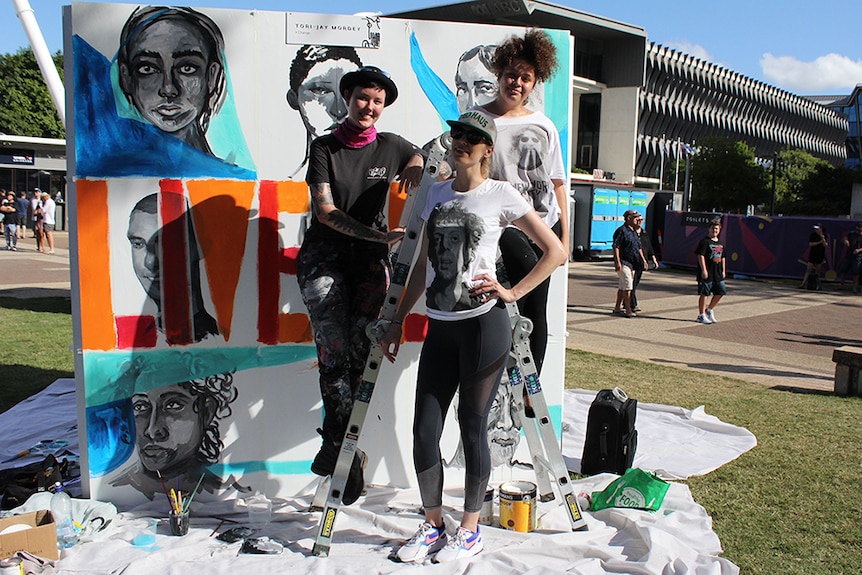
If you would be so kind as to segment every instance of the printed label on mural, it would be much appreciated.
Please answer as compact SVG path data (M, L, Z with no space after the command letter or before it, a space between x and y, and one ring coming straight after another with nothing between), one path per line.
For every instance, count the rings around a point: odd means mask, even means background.
M348 46L358 48L380 48L381 34L380 18L376 16L350 16L297 13L286 13L286 44L316 44L332 46Z

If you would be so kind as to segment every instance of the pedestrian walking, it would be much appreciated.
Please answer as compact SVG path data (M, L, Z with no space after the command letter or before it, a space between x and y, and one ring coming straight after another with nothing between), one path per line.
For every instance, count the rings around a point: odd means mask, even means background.
M726 260L723 245L719 239L721 228L721 219L715 219L710 223L707 236L698 245L695 251L698 262L698 315L696 321L703 324L709 324L718 323L713 310L726 293L725 279L726 275ZM707 306L707 298L710 298Z

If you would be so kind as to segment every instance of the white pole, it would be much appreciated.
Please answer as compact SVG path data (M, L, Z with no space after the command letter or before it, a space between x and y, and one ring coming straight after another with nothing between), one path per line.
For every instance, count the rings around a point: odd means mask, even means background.
M17 15L28 37L32 49L60 119L65 127L66 122L65 113L65 98L63 85L45 41L28 0L13 0Z
M663 136L659 147L660 149L660 174L659 191L663 191L664 162L664 154L665 150L666 142L664 135Z

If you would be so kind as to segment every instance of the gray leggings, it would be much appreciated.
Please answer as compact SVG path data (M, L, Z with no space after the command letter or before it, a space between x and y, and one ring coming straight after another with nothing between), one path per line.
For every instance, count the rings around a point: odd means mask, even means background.
M466 465L464 511L469 512L480 512L491 469L491 463L487 433L488 416L511 348L511 328L507 313L501 302L488 312L478 317L457 321L429 320L428 331L422 350L419 364L413 430L414 437L413 456L423 505L426 510L442 507L443 471L439 444L446 414L456 391L460 390L458 418Z

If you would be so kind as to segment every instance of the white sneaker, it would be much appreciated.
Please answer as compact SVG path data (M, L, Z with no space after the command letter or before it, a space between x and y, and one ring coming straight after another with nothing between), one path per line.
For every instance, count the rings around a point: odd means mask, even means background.
M437 528L427 522L423 522L416 533L401 547L397 551L396 555L401 562L421 562L430 554L438 551L446 545L447 537L444 528Z
M709 308L708 307L705 311L706 316L710 321L712 323L717 323L713 310Z
M460 526L455 534L437 554L434 558L435 562L440 563L454 561L463 558L474 556L483 550L483 542L478 527L475 533L463 527Z
M705 324L709 324L713 323L706 314L699 314L697 317L696 321L699 323Z

